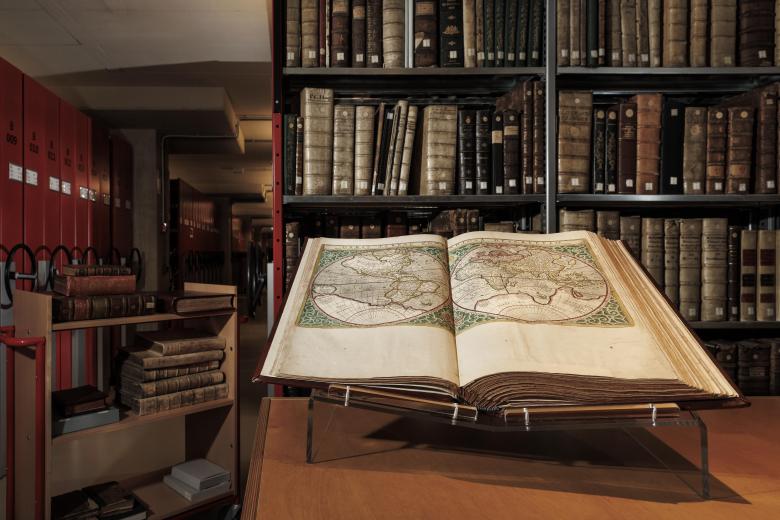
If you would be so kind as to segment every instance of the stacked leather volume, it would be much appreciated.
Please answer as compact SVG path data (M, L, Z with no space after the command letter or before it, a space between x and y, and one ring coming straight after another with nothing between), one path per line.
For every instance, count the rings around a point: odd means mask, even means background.
M738 386L745 395L780 395L780 338L758 338L737 341L724 339L711 341L704 343L718 364L723 370Z

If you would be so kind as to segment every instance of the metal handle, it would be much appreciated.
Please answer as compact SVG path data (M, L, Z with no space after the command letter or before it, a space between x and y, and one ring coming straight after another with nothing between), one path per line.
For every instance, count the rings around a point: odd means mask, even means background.
M8 265L5 271L4 284L7 296L10 304L4 305L0 305L0 308L7 310L12 307L13 301L13 295L11 289L11 280L31 280L33 284L32 290L36 290L37 284L38 269L34 254L31 248L24 243L19 243L12 247L7 256L6 261ZM20 250L26 254L31 264L32 273L21 273L10 267L13 262L13 258L15 253Z
M73 259L71 251L66 247L64 245L60 244L51 252L50 263L44 288L48 288L52 286L51 285L56 274L55 259L58 253L63 253L65 256L68 264L73 264Z

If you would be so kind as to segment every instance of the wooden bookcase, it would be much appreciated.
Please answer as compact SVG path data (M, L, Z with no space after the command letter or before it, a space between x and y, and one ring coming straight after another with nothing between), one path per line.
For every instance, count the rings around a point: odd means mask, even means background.
M14 297L16 338L45 337L45 380L43 384L43 424L36 424L36 366L34 349L9 349L15 364L15 407L14 420L15 442L14 499L17 520L35 517L35 503L40 493L45 519L51 518L51 497L90 485L113 480L119 481L149 507L151 519L167 518L235 500L240 489L238 455L238 352L236 311L206 313L195 316L182 316L174 314L156 314L134 317L60 323L52 323L52 297L46 294L18 291ZM107 327L136 324L180 322L208 330L226 339L225 357L221 365L228 387L227 398L145 416L139 416L122 410L120 422L53 437L51 404L53 355L52 342L56 331ZM229 491L209 501L191 503L164 484L161 479L176 464L201 456L231 471L231 487ZM236 295L234 286L187 283L184 290ZM41 491L34 484L37 457L42 457L44 472Z

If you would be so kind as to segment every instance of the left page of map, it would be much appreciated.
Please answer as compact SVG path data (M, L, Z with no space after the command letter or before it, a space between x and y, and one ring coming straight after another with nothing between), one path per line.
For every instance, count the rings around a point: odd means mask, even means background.
M459 384L457 358L454 339L446 240L436 235L415 235L395 238L354 240L321 238L309 239L260 376L308 381L365 384L392 387L406 387L456 395Z

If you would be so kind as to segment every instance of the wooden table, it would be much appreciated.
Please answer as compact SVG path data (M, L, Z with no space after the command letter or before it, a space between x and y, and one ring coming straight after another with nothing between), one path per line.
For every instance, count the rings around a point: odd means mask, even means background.
M316 464L305 463L307 399L264 399L260 411L242 519L459 519L488 518L495 520L526 518L675 519L739 520L780 518L780 398L754 398L752 408L701 413L709 428L712 500L702 500L690 486L698 485L698 433L695 429L672 428L624 431L547 432L497 435L348 408L335 409L327 434L316 434ZM658 456L673 468L673 472L658 463ZM328 422L318 416L315 428Z

